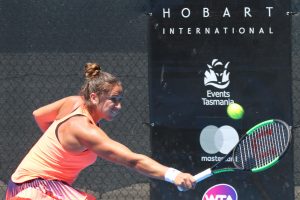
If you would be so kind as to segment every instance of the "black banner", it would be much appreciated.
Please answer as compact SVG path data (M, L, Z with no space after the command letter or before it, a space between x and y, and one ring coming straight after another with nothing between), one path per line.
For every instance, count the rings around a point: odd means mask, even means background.
M158 1L153 1L150 16L150 66L149 70L150 84L150 110L152 127L152 151L155 158L168 165L194 174L211 166L225 156L244 133L254 125L262 121L273 118L279 118L291 124L292 120L290 41L290 18L287 14L290 5L290 1L267 1L263 0L247 1L210 0L206 1L180 1L176 0ZM291 148L285 158L276 166L266 171L256 174L242 173L230 173L220 174L198 184L196 190L183 193L178 192L175 187L164 182L154 181L151 185L151 199L155 200L164 199L220 199L222 194L222 199L294 199L293 170L293 157ZM234 102L241 104L245 110L245 116L240 120L234 120L229 118L226 113L227 104ZM230 192L226 193L210 192L225 190L224 187L237 193L235 198Z

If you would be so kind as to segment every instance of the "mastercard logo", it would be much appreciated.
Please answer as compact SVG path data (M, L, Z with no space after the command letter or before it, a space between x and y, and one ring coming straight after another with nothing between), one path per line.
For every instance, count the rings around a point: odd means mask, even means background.
M201 132L199 138L200 145L203 150L207 153L210 154L214 154L218 153L227 154L231 151L238 142L239 140L239 135L235 129L233 127L226 125L219 127L212 125L207 125Z

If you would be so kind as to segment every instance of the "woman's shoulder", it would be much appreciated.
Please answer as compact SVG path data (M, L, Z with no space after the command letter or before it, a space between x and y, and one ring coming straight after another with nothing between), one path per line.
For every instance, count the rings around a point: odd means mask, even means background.
M60 119L69 114L75 110L80 106L84 104L84 101L82 97L80 96L67 96L69 97L65 97L65 99L61 107L60 108L56 119Z
M84 103L83 97L81 96L67 96L69 97L65 97L65 103L74 103L72 104L80 103Z

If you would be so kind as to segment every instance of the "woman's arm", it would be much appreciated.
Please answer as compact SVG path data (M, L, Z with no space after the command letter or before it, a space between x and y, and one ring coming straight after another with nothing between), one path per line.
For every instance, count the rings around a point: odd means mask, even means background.
M72 128L75 134L75 136L82 145L91 150L95 152L100 157L116 164L123 165L149 177L167 181L175 184L175 185L184 187L185 189L189 189L193 188L195 180L190 174L186 173L182 173L177 170L172 170L168 167L163 165L149 157L148 156L132 152L129 148L109 138L102 130L95 126L91 124L87 121L83 125L82 120L74 123ZM75 120L80 120L79 118Z
M54 120L59 119L65 116L70 113L75 109L82 104L83 104L83 99L79 96L71 96L59 100L45 106L41 107L34 111L33 110L33 115L37 124L42 131L43 132L45 132L52 123Z

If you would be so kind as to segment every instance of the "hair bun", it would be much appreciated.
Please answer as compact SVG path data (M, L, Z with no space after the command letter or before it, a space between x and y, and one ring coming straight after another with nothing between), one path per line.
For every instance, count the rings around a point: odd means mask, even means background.
M87 79L93 79L95 77L99 76L100 72L101 72L101 68L99 64L97 63L86 63L84 67L85 73L86 80Z

